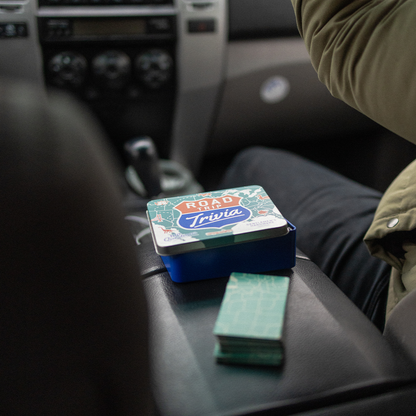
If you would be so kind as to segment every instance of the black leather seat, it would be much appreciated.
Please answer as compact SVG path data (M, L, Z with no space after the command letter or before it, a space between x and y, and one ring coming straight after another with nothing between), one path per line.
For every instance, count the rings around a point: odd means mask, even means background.
M124 219L111 159L100 137L101 133L83 108L76 106L67 97L55 96L46 101L41 92L27 85L14 85L4 82L0 87L0 326L0 415L149 415L152 403L149 382L147 324L147 311L132 241Z

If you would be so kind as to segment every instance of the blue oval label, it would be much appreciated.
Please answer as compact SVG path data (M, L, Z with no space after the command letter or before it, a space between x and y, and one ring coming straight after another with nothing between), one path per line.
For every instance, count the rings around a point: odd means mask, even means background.
M183 201L175 207L181 214L177 221L178 225L184 229L193 230L211 228L221 228L228 225L242 222L250 218L252 214L250 210L240 204L242 198L230 195L227 195L215 198L206 198L195 201Z

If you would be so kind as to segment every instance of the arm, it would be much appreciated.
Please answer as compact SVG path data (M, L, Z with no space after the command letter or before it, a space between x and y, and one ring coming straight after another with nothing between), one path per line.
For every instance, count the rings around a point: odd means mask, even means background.
M416 55L414 51L414 42L416 38L416 2L407 0L292 0L300 33L304 39L314 67L317 71L320 79L335 97L339 98L377 122L410 141L416 144Z

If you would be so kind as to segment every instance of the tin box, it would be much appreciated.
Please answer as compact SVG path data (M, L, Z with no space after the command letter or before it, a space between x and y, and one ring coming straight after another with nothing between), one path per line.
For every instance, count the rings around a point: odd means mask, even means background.
M186 282L228 276L233 272L254 273L290 268L295 265L296 242L296 228L283 217L263 188L258 185L183 196L154 200L147 204L147 213L156 251L161 257L173 281L178 282Z

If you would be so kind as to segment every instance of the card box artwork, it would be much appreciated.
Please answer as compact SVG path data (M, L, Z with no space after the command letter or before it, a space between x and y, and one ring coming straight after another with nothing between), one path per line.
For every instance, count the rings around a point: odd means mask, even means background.
M176 282L186 282L225 276L229 276L231 272L256 273L290 268L295 265L296 228L283 217L263 188L257 185L149 201L147 213L156 251L161 257L172 279Z

